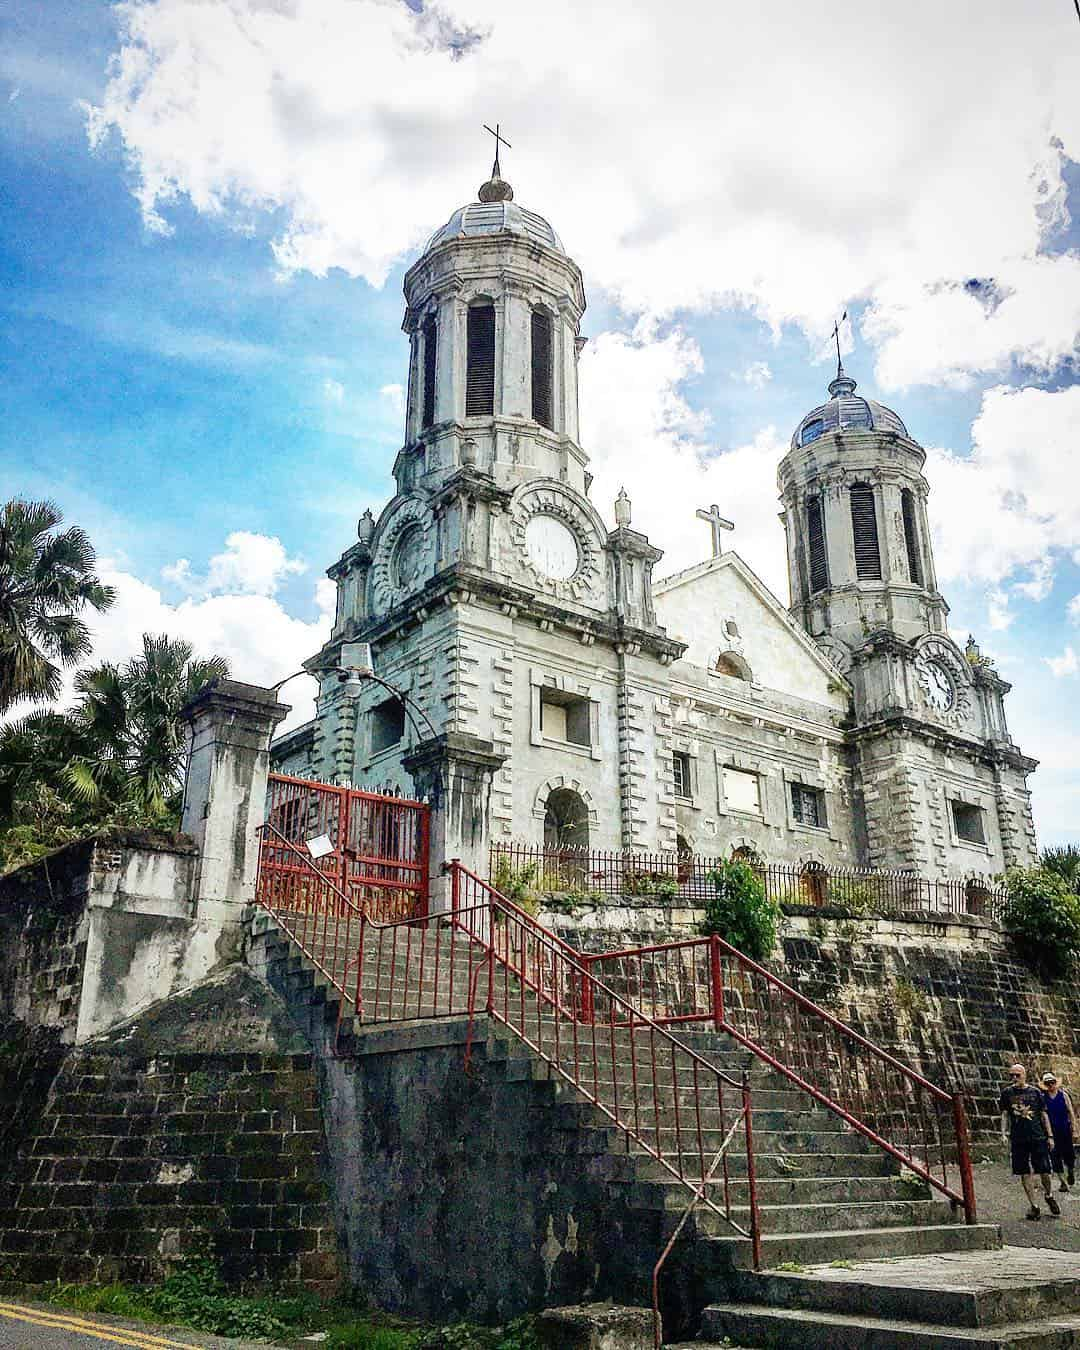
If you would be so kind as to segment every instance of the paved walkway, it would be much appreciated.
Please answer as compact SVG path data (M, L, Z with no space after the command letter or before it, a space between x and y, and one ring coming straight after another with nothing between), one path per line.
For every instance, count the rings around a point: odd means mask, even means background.
M0 1350L99 1350L111 1346L132 1347L136 1350L275 1350L264 1342L257 1344L205 1335L197 1332L157 1327L129 1320L68 1311L55 1306L0 1299Z
M1029 1223L1023 1216L1027 1208L1027 1201L1018 1179L1012 1176L1005 1162L995 1157L994 1161L978 1163L975 1167L975 1186L979 1221L1000 1224L1005 1244L1012 1247L1038 1247L1080 1253L1080 1185L1066 1195L1058 1191L1055 1176L1053 1193L1063 1212L1059 1218L1051 1217L1043 1204L1041 1221ZM973 1151L978 1158L984 1151L977 1143Z

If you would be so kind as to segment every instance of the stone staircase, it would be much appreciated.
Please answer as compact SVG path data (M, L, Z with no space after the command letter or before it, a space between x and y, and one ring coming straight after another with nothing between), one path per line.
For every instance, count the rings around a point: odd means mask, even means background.
M682 1305L675 1316L709 1337L740 1345L846 1345L939 1344L934 1340L889 1340L918 1301L891 1304L898 1316L891 1330L881 1330L880 1304L866 1294L871 1282L836 1278L847 1263L896 1262L1004 1260L996 1225L964 1225L927 1184L902 1174L898 1163L720 1032L684 1029L677 1040L738 1079L746 1069L752 1087L756 1173L762 1228L763 1272L753 1272L750 1242L733 1231L723 1215L701 1204L689 1224L681 1268L690 1265L693 1307ZM658 1083L679 1090L630 1137L604 1113L629 1094L635 1074L645 1071L648 1052L640 1032L608 1027L588 1045L588 1094L563 1082L559 1108L569 1127L602 1139L609 1158L611 1194L659 1238L652 1260L685 1209L700 1175L701 1151L679 1152L687 1128L677 1130L676 1111L691 1112L696 1088L679 1067L655 1069ZM430 1016L433 1009L467 1011L470 993L470 965L449 962L451 929L437 925L440 962L436 978L433 945L426 948L424 976L420 980L416 953L395 952L379 969L368 959L360 976L365 1020L263 910L250 919L257 962L325 1049L346 1057L360 1050L371 1032L390 1020ZM475 1031L488 1063L503 1062L507 1077L540 1081L558 1076L550 1060L567 1061L566 1032L506 970L495 967L495 1004L512 1003L535 1047L480 1012ZM702 1106L700 1139L707 1156L718 1149L739 1105L737 1091L728 1104ZM749 1215L745 1154L734 1145L729 1160L731 1217L746 1227ZM386 995L393 980L411 978L408 998L392 1007ZM652 1266L641 1262L639 1301L647 1300ZM323 947L320 961L329 967L342 955ZM808 1268L825 1265L821 1280ZM484 973L479 1006L487 991Z

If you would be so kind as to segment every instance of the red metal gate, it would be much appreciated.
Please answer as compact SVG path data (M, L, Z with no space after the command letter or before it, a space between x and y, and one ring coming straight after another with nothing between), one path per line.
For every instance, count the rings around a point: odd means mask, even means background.
M417 801L273 773L268 779L266 824L262 832L257 898L263 903L272 898L278 907L298 911L335 905L334 893L313 875L312 864L373 918L382 923L427 914L430 807Z

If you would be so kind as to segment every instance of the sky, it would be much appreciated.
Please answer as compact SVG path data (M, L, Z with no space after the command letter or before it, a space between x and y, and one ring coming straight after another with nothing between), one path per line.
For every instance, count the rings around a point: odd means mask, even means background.
M147 631L186 636L201 654L227 655L236 678L269 683L293 671L327 636L333 595L324 570L354 539L357 516L386 502L403 426L402 274L425 240L488 177L495 120L513 145L501 162L518 201L548 217L583 270L589 299L580 377L584 444L596 475L592 496L605 519L624 484L639 528L666 552L660 573L707 557L710 533L693 512L714 501L737 527L725 540L787 602L775 469L801 416L822 401L835 364L829 337L839 315L845 364L862 392L895 408L926 451L937 571L957 640L972 632L1014 688L1006 706L1014 740L1042 763L1032 782L1041 843L1080 842L1080 25L1072 0L781 1L754 7L723 0L623 0L616 6L568 0L131 0L9 0L0 51L0 492L51 499L90 533L118 602L95 622L95 659L124 660ZM304 679L288 687L298 721L311 713Z

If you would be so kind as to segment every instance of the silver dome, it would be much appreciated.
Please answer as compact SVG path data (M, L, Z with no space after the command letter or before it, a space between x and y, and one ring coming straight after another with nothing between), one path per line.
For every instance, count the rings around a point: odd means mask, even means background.
M855 394L856 382L845 374L841 366L837 376L828 386L830 397L829 401L808 413L799 424L792 438L792 449L808 444L826 434L843 429L867 429L891 432L909 439L909 434L901 418L892 410L877 402Z
M505 232L513 233L565 253L562 242L550 224L542 217L510 200L493 202L476 202L459 208L450 218L448 222L432 235L425 247L426 252L451 239L463 237L487 236Z

